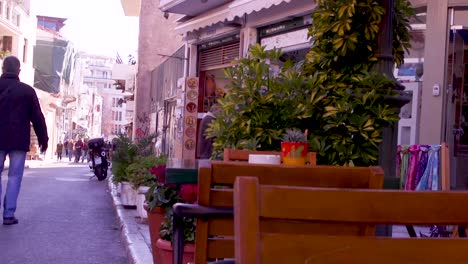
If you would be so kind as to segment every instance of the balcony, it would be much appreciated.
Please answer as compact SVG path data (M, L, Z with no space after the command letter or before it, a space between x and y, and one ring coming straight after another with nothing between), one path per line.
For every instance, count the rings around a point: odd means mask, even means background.
M123 6L124 14L127 16L137 16L137 18L140 14L141 2L141 0L121 0L122 8Z
M189 16L196 16L202 13L232 1L233 0L161 0L159 6L162 11L172 13L181 14Z

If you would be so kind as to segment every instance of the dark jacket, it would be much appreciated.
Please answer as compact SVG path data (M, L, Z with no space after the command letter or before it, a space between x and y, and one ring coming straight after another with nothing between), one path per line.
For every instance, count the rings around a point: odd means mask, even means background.
M30 128L32 123L38 139L40 146L47 146L48 142L48 138L46 125L44 117L42 113L36 93L32 87L19 81L19 79L16 75L7 73L0 76L0 150L18 150L29 151L30 141Z
M211 158L213 147L213 143L214 139L212 138L207 139L205 135L205 132L208 127L208 126L215 118L211 113L207 113L200 123L198 135L197 152L198 157L201 159L207 159Z

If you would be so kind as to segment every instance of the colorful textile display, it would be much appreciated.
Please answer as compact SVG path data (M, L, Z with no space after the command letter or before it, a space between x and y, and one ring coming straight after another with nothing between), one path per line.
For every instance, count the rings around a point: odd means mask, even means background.
M407 190L415 190L419 191L426 190L439 190L439 182L440 178L439 165L440 161L439 156L441 145L412 145L410 146L398 146L397 156L396 159L397 173L400 178L400 188Z

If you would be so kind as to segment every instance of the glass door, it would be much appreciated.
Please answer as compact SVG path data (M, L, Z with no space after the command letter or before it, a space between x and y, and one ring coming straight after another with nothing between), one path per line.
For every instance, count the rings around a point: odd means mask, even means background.
M455 156L468 156L468 50L465 51L465 42L468 42L468 28L461 26L451 26L447 68L447 98L445 106L446 120L444 137L446 141L453 146Z

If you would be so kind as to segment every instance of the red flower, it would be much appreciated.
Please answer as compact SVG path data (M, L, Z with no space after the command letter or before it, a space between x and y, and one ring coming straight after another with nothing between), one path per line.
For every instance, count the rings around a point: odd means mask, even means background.
M163 165L154 166L150 169L150 173L156 176L157 180L158 183L163 184L165 183L166 175L166 166L165 164Z
M197 202L198 194L198 185L196 184L182 184L179 193L179 195L183 201L184 200L187 203L191 203L189 204L195 203Z

